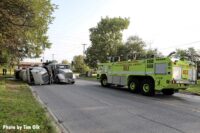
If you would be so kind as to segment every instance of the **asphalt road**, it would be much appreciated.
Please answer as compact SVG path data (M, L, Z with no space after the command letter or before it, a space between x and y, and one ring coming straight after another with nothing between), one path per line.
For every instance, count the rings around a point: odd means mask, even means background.
M159 94L154 97L148 97L137 94L134 94L124 89L110 88L102 88L98 82L87 81L81 80L77 80L74 85L64 84L58 85L52 85L32 86L33 90L37 92L37 93L41 99L50 109L67 131L71 133L200 133L200 98L196 97L187 96L180 94L176 94L173 96L164 96Z

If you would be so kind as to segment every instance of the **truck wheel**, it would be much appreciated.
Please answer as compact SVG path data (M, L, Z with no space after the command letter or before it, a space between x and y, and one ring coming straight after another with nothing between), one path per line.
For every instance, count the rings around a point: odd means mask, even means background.
M164 89L166 90L162 90L162 93L165 95L173 95L174 94L174 90L172 89Z
M146 79L142 81L141 88L141 92L142 94L147 96L151 96L155 95L154 85L152 81L150 80L149 80Z
M128 85L128 89L132 91L133 92L138 92L139 84L139 83L137 79L133 79L129 81Z
M108 86L107 78L106 77L102 77L101 80L101 86L106 87Z
M55 82L58 83L60 82L58 77L56 77Z

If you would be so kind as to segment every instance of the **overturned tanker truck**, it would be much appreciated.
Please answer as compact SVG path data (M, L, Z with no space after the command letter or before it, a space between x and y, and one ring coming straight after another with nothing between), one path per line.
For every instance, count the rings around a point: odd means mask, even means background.
M65 83L74 84L75 82L75 77L69 65L62 64L48 63L44 63L43 66L39 67L30 67L26 69L21 70L17 70L15 73L16 78L24 81L29 83L30 84L42 85L43 84L61 83Z

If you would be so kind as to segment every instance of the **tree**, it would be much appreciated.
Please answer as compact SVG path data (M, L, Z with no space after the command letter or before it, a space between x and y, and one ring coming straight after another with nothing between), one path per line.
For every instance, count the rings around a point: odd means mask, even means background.
M192 61L196 62L200 60L200 52L196 51L193 47L191 47L187 49L176 49L175 57L182 59L186 58L187 59L191 61Z
M188 48L187 52L188 56L192 59L190 60L196 62L200 60L200 52L196 51L193 47L189 47L191 48Z
M134 59L139 59L137 58L144 57L145 55L145 49L144 49L146 45L146 44L140 37L136 36L130 36L125 44L128 49L129 50L127 54Z
M85 64L84 60L84 56L80 55L76 56L74 56L73 61L73 66L76 72L83 73L87 72L88 70L89 72L89 67Z
M146 52L146 58L159 57L163 57L162 53L160 52L156 49L147 49Z
M187 50L181 49L176 49L176 52L174 56L177 58L185 58L187 55Z
M120 60L123 61L128 59L129 53L130 51L126 45L122 44L123 45L119 45L117 49L118 49L117 52L117 56L120 56Z
M51 43L49 42L48 37L46 34L48 29L48 25L53 21L52 13L56 7L56 6L52 4L50 0L2 0L0 3L0 39L0 48L1 46L0 53L0 58L4 58L4 60L8 63L12 61L19 61L19 60L24 58L25 57L39 57L42 52L45 48L50 48Z
M123 18L119 17L111 18L107 17L105 18L101 18L101 21L96 25L98 26L89 29L90 33L90 40L92 44L86 51L86 62L90 67L95 68L97 67L97 61L104 62L106 61L108 56L116 56L117 54L117 47L122 44L122 32L123 30L128 28L129 23L129 19L127 18Z
M146 42L142 40L143 39L138 36L130 36L125 43L125 44L119 46L118 49L117 55L121 57L121 60L133 59L137 59L152 58L153 56L157 57L161 57L163 55L156 49L147 49L147 50L145 49L146 45Z
M71 64L68 62L69 61L65 59L64 61L63 59L61 63L64 64Z

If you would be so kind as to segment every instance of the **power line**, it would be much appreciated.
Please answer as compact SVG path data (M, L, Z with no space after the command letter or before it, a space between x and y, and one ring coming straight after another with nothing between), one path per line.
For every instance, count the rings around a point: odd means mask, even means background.
M187 43L176 45L173 46L160 49L160 50L167 49L174 48L182 46L191 45L191 44L200 43L200 39L199 41L195 41L193 42Z

